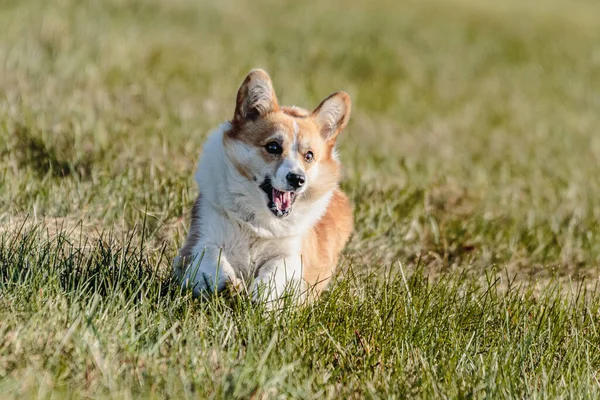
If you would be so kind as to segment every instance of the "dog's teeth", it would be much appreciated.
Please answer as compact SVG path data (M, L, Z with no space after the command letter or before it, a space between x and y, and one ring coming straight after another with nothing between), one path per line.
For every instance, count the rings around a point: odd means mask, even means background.
M291 193L289 192L284 192L282 198L282 207L285 211L286 210L290 207L291 203Z
M286 215L289 213L295 194L292 192L288 192L280 191L272 187L272 200L275 207L278 212L278 215Z

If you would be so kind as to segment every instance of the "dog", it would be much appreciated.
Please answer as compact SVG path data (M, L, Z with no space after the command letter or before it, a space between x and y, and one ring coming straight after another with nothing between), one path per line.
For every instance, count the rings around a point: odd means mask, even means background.
M238 89L234 118L220 125L206 141L195 176L200 192L193 206L190 226L186 240L174 261L175 273L184 288L190 288L197 297L224 290L230 285L236 288L244 288L253 300L270 302L283 299L284 293L297 293L296 300L315 298L323 291L333 276L340 254L353 230L353 212L349 198L338 188L342 170L335 146L338 135L347 125L351 110L351 100L346 92L337 92L330 95L312 112L296 107L279 106L270 76L264 70L252 70Z

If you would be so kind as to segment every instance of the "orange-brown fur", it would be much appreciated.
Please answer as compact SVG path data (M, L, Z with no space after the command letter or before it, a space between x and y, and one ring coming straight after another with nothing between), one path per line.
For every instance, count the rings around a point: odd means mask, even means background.
M337 265L340 253L344 247L353 229L352 207L346 195L340 190L336 189L325 214L319 221L315 227L308 232L303 241L302 249L303 265L303 277L309 286L313 287L317 295L326 287L334 273Z

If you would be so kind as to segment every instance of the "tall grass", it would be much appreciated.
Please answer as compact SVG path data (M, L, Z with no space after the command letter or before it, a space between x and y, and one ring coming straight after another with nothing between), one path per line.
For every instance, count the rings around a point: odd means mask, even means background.
M488 276L485 282L469 279L467 274L447 276L432 282L421 267L408 276L402 266L384 271L356 273L351 268L314 307L299 307L288 304L276 312L268 312L243 296L217 296L202 302L180 292L178 285L165 275L126 238L124 245L111 242L109 235L83 247L58 235L52 238L35 230L22 233L17 241L2 240L0 255L2 320L0 354L1 390L8 393L78 396L154 397L175 396L244 398L281 396L306 398L447 396L452 397L510 396L517 397L598 396L597 374L600 363L600 334L598 293L580 285L573 291L560 295L560 286L554 283L537 292L506 277ZM500 280L506 280L507 290L499 287Z
M595 2L556 0L522 2L477 0L281 2L272 1L112 0L0 0L0 397L93 397L302 398L509 397L514 398L599 397L598 282L600 259L599 193L600 127L600 8ZM310 308L291 306L272 314L239 295L219 296L204 302L192 299L171 280L171 261L186 235L190 208L198 192L191 178L207 132L233 115L235 92L248 70L257 66L270 71L281 103L311 108L332 91L347 90L353 99L353 117L338 142L346 176L342 186L353 202L356 226L329 291Z

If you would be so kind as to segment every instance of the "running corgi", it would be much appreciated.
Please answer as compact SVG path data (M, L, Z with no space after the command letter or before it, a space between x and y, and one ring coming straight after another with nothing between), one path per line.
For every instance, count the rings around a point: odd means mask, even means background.
M295 288L299 299L306 299L307 288L313 300L326 286L334 273L339 256L353 229L352 208L347 196L337 187L341 177L340 162L335 149L336 137L345 127L350 117L351 103L349 95L344 92L332 93L312 112L296 107L280 106L268 74L261 69L250 72L239 89L233 119L220 125L207 139L195 176L200 192L192 210L191 222L187 238L174 262L176 276L198 296L222 290L230 284L246 287L254 300L274 301L281 298L287 288Z

